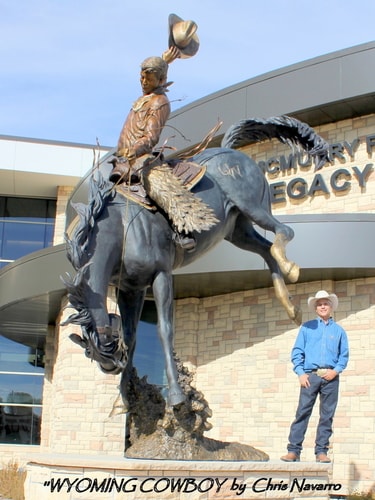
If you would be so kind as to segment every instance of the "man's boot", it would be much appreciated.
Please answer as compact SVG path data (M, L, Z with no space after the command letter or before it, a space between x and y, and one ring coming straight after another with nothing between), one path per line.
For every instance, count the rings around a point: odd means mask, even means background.
M113 158L110 162L113 166L113 168L108 179L112 182L116 184L120 184L128 180L130 168L129 162L125 159Z

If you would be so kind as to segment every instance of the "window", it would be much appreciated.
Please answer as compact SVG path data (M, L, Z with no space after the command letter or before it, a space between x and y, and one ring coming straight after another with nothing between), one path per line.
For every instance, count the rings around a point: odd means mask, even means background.
M44 352L42 348L28 346L11 340L0 335L0 443L36 445L40 443L40 431L42 404L42 397L44 374Z
M163 394L167 391L167 382L165 368L165 359L161 344L157 330L157 313L155 303L150 300L146 300L143 309L140 322L138 326L136 348L134 356L134 365L140 378L146 375L149 383L157 385L161 389Z
M8 197L0 197L0 269L9 263L32 252L39 250L52 245L55 219L56 203L54 200L50 200Z
M36 445L40 443L40 429L42 406L42 397L44 374L44 344L32 335L23 337L28 339L25 344L2 336L0 331L0 443ZM9 263L30 253L52 245L56 207L56 202L52 200L10 197L0 197L0 269Z

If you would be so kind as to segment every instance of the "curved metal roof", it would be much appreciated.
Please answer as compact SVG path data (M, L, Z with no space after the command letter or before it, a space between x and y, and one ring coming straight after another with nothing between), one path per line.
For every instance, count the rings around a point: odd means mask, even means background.
M179 109L173 113L162 135L161 143L165 142L179 150L184 150L199 142L219 120L223 120L222 133L231 125L240 120L251 117L267 117L288 114L314 126L369 114L375 112L375 41L332 53L273 71L220 90Z

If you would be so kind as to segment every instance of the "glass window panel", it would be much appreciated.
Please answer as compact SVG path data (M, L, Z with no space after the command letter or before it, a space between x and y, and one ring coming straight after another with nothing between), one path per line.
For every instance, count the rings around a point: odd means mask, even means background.
M0 217L4 217L5 215L5 210L6 198L4 197L0 197Z
M134 365L140 378L147 375L148 381L153 384L161 386L166 386L165 360L160 340L158 335L156 326L157 318L156 308L153 301L146 301L143 310L141 318L138 327L136 348L134 358Z
M19 343L6 338L0 335L0 372L15 372L38 373L44 373L44 353L43 349L40 349Z
M3 252L1 256L4 259L10 259L15 260L30 253L44 248L45 232L45 228L43 224L11 223L6 223L4 228L3 243Z
M0 443L7 444L17 444L36 445L40 444L41 410L41 408L33 407L12 406L0 405Z
M42 405L42 399L44 364L44 350L24 345L6 338L0 335L0 438L0 443L36 445L40 444L40 436L41 408L32 405ZM1 373L5 371L16 372L27 372L25 373ZM32 339L36 345L38 339Z
M56 200L29 199L10 197L0 197L0 268L3 268L9 261L13 261L30 253L52 245L53 243L54 228L56 209Z
M54 221L56 217L56 200L47 200L47 212L46 217L48 221Z
M10 197L0 197L0 217L5 218L9 218L17 220L41 221L53 221L56 216L56 200L49 200L28 198Z
M20 374L8 374L0 373L0 403L27 404L27 405L38 404L42 404L43 376Z
M18 218L37 219L41 220L45 220L47 215L47 200L38 199L16 198L8 197L6 201L6 207L5 212L6 216L13 219Z
M44 246L47 247L52 246L53 242L54 232L54 225L46 225L45 228L45 237Z
M140 377L147 375L149 383L158 385L166 385L164 369L165 367L164 356L159 338L157 332L156 325L147 323L141 321L138 326L137 339L137 344L134 359L134 364Z

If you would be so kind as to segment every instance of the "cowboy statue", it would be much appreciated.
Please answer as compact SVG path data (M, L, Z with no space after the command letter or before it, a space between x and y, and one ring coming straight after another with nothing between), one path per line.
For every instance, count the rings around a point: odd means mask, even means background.
M112 160L113 168L109 178L123 194L147 206L147 199L150 199L166 212L173 225L176 243L189 252L195 249L196 241L191 232L209 229L216 221L212 211L199 199L192 194L189 189L198 182L205 172L203 168L190 163L177 173L171 164L165 162L161 151L154 151L171 111L169 100L166 93L171 82L167 82L168 65L178 58L188 58L195 55L199 47L199 40L196 33L198 27L194 21L185 21L173 13L169 17L169 48L159 57L149 57L141 63L140 79L143 95L134 102L121 131L116 151Z

